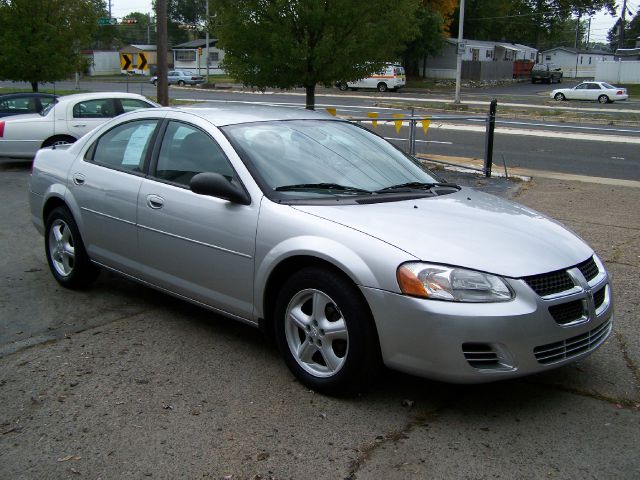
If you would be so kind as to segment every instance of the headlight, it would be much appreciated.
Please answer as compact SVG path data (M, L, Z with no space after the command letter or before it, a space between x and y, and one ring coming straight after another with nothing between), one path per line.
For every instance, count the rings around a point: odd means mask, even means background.
M497 276L467 269L415 262L402 264L397 271L397 278L399 286L402 292L407 295L424 298L457 302L502 302L511 300L515 295L504 280Z

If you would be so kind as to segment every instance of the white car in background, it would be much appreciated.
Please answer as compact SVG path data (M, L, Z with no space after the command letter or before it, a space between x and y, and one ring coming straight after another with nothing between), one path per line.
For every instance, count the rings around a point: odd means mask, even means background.
M20 158L32 158L40 148L74 142L97 126L120 114L143 108L151 108L159 106L141 95L116 92L100 92L68 95L58 98L56 103L52 103L39 113L23 114L0 120L0 156Z
M550 95L557 101L572 100L586 100L597 101L602 104L618 101L627 100L628 98L627 89L614 86L604 82L591 81L582 83L572 88L565 88L553 90Z

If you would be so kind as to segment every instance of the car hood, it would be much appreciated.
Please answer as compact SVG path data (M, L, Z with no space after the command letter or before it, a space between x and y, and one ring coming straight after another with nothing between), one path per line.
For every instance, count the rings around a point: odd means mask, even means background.
M592 249L576 235L557 222L527 207L487 194L466 188L456 193L413 200L337 206L295 205L296 209L354 229L393 245L420 260L469 268L509 277L520 277L552 271L580 263L593 254Z

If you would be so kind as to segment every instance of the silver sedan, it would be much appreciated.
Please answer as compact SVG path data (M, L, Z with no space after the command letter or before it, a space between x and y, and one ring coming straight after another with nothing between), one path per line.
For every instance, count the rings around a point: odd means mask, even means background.
M84 288L105 268L240 321L260 327L275 337L288 368L308 388L330 393L360 388L371 380L381 363L401 371L452 382L486 382L550 370L589 355L611 335L613 318L613 297L605 266L585 242L553 220L515 203L440 180L416 161L366 129L318 112L246 105L241 107L179 109L163 108L125 114L101 126L71 146L41 150L36 157L30 187L32 221L45 238L45 252L53 277L65 288Z

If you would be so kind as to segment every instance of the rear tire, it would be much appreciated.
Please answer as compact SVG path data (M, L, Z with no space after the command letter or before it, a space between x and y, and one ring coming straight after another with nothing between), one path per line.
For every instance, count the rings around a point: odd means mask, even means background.
M605 104L610 102L610 100L608 96L606 95L600 95L598 98L598 102L601 104Z
M87 287L94 281L99 272L98 267L91 263L83 243L75 221L70 211L65 207L57 207L47 217L45 225L45 250L49 267L56 281L65 288L76 289Z
M180 80L177 82L178 86L183 87L185 86L185 82L182 80Z
M380 92L386 92L388 89L387 83L381 82L377 85L377 90Z
M365 386L370 382L379 369L380 361L378 338L368 305L357 288L347 279L325 268L309 267L294 273L286 282L279 293L275 309L275 337L286 364L299 381L310 389L329 394L344 394Z
M340 82L338 87L340 91L346 91L348 90L348 86L347 83L343 82Z
M60 145L71 144L75 142L76 138L66 135L58 135L49 138L44 141L42 145L42 148Z

